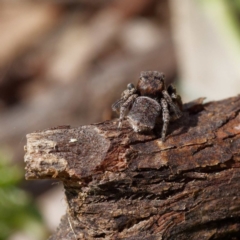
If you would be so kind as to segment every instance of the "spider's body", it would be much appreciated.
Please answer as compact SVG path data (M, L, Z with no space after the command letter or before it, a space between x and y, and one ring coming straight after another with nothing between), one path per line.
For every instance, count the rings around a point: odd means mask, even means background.
M137 132L148 132L154 129L156 122L158 115L159 117L159 112L161 111L161 107L157 101L151 98L143 96L138 96L140 97L137 97L133 104L133 105L127 116L127 118L131 124L134 131Z
M118 127L121 128L122 122L125 116L126 116L134 131L137 132L148 132L153 130L156 124L157 118L162 115L163 124L162 131L162 141L165 141L165 138L169 121L170 121L170 115L172 120L175 120L181 117L182 114L180 109L182 106L181 97L176 93L176 89L171 85L166 88L164 78L164 74L160 73L156 71L147 71L141 73L140 78L136 87L132 84L128 84L127 88L122 94L121 99L112 105L112 110L120 112L119 121ZM176 116L171 116L173 114Z
M141 72L139 82L138 80L137 86L137 90L141 96L147 96L151 98L155 98L155 99L159 98L162 92L165 88L165 84L164 79L165 77L163 73L160 73L156 71L148 71L144 72Z

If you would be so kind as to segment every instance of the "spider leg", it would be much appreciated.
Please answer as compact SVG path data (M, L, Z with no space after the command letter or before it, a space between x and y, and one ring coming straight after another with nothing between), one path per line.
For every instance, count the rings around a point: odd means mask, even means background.
M119 112L120 107L122 103L122 99L117 100L115 103L112 104L112 110L116 112Z
M177 95L174 93L172 93L171 96L172 99L177 99Z
M162 131L162 135L161 135L163 143L165 140L165 138L169 122L170 118L168 107L168 105L167 101L163 98L161 98L162 114L163 124Z
M174 103L166 90L163 90L162 93L164 97L164 98L173 110L177 118L180 118L182 115L182 113L177 105L175 104Z
M120 99L116 101L116 102L112 104L112 110L118 113L119 113L119 110L124 102L132 95L136 93L137 90L136 89L134 85L135 84L130 83L127 85L127 89L123 91L123 92Z
M122 124L122 122L128 111L130 107L138 96L137 94L132 94L134 95L129 96L129 98L122 104L120 108L120 112L119 121L118 128L121 128Z

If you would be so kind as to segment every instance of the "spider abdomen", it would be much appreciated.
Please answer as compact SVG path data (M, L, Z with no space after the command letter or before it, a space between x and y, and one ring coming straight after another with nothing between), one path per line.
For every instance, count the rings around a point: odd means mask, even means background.
M155 100L151 98L143 96L139 96L141 97L137 97L132 106L127 116L128 120L132 127L135 132L148 132L152 131L155 126L157 118L160 114L161 108L160 104Z

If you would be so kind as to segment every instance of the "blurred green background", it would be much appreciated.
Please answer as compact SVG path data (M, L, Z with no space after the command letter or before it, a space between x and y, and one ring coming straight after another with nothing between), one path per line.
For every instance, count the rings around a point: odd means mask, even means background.
M24 170L20 166L11 164L8 156L2 152L0 154L0 220L0 239L2 240L7 239L13 234L17 231L24 231L27 235L33 239L43 239L47 238L47 228L44 226L42 217L33 200L29 193L21 189L20 185L24 178Z
M66 208L63 191L61 184L47 181L24 181L24 154L23 147L26 143L26 134L34 131L65 124L79 126L112 118L111 105L130 81L136 84L140 71L145 70L156 70L164 72L168 83L175 81L182 96L184 102L200 97L207 97L207 100L217 100L239 94L240 90L240 0L108 0L53 0L49 1L23 0L1 0L0 5L0 143L0 240L45 240L56 228Z

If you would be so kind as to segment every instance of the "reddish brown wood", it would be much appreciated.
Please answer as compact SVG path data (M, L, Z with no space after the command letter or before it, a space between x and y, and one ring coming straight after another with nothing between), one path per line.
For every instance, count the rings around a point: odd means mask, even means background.
M27 179L58 179L63 181L69 209L56 233L50 239L54 240L59 239L149 239L153 240L162 239L238 239L240 233L240 96L224 100L202 104L203 98L185 105L184 116L179 120L170 124L169 131L166 142L162 143L158 138L158 132L161 126L154 133L147 135L140 135L133 132L128 123L124 122L122 130L118 130L116 120L75 128L64 126L28 134L25 159Z

